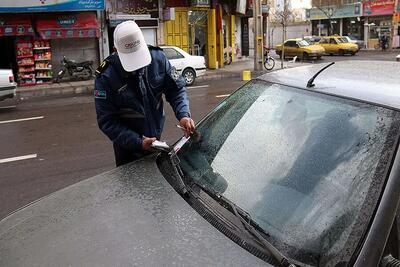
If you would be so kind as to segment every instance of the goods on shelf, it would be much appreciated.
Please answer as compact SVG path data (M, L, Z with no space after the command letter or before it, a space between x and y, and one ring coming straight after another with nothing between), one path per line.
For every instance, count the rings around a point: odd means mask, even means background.
M36 83L35 74L34 60L33 55L33 47L32 42L30 38L21 38L16 41L15 45L17 61L18 69L18 81L20 86L24 86L33 85Z
M16 56L19 60L21 58L32 57L33 55L33 47L32 43L30 39L21 39L16 41Z
M38 84L47 83L51 83L52 81L52 74L51 67L52 69L51 60L52 54L51 49L51 45L49 40L35 40L34 43L34 55L36 74L36 83Z
M35 51L35 56L34 54L35 61L40 60L51 60L51 51L45 51L47 52L39 51L41 52Z
M48 70L43 71L41 70L39 71L38 69L36 72L36 76L37 80L39 78L52 78L52 71Z
M18 67L19 66L30 66L34 65L34 59L31 57L27 57L29 58L24 58L17 60Z
M35 41L34 42L34 48L37 49L50 49L50 41L46 40L37 40Z

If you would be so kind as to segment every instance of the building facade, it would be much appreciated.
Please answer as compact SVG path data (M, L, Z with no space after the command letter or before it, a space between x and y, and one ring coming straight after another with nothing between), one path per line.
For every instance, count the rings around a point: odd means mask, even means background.
M212 69L224 67L227 55L231 55L233 61L242 56L248 56L249 46L249 30L247 17L248 5L246 1L242 0L233 1L223 0L164 0L162 4L163 14L167 14L163 18L164 44L177 46L191 54L205 56L208 67Z
M58 72L61 66L61 60L64 56L72 60L82 61L91 60L98 64L99 60L99 38L101 34L98 15L105 7L103 0L81 1L67 1L53 0L43 1L28 0L12 3L0 3L0 50L7 51L5 56L0 58L0 68L11 68L20 86L27 86L52 82L54 74Z
M379 49L379 38L383 35L387 35L390 39L391 47L395 48L399 46L399 39L398 20L396 11L397 5L395 0L365 0L360 2L353 0L343 0L335 2L336 5L329 4L324 0L313 0L313 8L306 10L306 17L312 22L312 35L323 36L335 34L342 35L348 35L364 41L365 48L374 49Z

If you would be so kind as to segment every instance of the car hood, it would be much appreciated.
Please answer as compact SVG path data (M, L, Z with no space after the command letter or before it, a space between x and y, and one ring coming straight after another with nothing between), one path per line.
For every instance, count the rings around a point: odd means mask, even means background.
M135 264L149 266L168 265L195 266L219 265L224 266L271 266L240 247L217 230L197 213L181 198L160 173L155 162L155 156L151 156L83 181L52 194L14 213L0 221L0 266L130 266Z

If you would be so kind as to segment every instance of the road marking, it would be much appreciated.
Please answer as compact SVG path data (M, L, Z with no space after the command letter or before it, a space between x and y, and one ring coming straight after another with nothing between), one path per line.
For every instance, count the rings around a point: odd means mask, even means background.
M44 117L45 116L40 116L38 117L34 117L26 118L11 120L4 121L0 121L0 124L2 124L14 122L18 122L25 121L34 120L43 119Z
M223 94L225 95L220 95L214 96L217 98L224 98L230 96L230 94Z
M211 86L209 85L200 85L198 86L189 86L188 89L202 88L206 88Z
M13 108L17 107L14 105L12 106L6 106L0 107L0 109L6 109Z
M19 161L29 159L36 158L37 156L37 154L31 154L29 155L19 156L15 157L0 159L0 164L2 163L6 163L15 161Z

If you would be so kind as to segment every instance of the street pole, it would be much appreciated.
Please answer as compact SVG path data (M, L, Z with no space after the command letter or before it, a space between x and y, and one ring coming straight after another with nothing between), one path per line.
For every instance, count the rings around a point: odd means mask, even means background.
M263 21L261 9L261 0L256 0L253 2L253 6L254 34L254 70L257 71L261 71L263 68Z
M281 60L281 69L285 68L284 67L285 51L285 45L284 45L286 38L286 28L288 12L288 5L287 0L284 0L283 14L282 17L282 26L283 30L282 39L282 43Z

